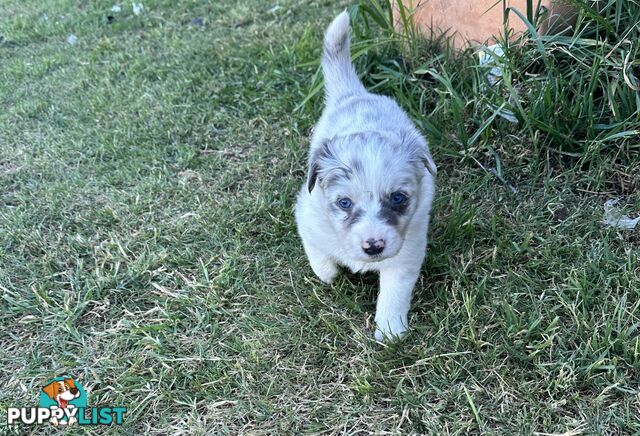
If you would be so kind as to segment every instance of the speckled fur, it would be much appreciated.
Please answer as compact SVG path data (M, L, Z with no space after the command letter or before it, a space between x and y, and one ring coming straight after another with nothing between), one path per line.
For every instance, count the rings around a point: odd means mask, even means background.
M357 76L350 59L348 14L344 11L334 19L325 34L322 64L325 81L326 103L324 111L313 132L309 154L309 174L299 193L296 208L296 219L299 233L312 268L322 281L330 284L338 272L337 265L343 265L355 272L375 270L380 273L380 290L377 302L375 338L380 341L387 337L403 337L408 327L408 313L414 286L419 276L426 249L431 206L435 191L436 168L425 140L413 123L393 99L367 92ZM372 257L363 251L362 245L368 238L387 242L381 254ZM391 210L388 201L390 194L400 191L408 197L407 205L400 210ZM353 209L346 211L337 206L337 201L345 196L353 201Z

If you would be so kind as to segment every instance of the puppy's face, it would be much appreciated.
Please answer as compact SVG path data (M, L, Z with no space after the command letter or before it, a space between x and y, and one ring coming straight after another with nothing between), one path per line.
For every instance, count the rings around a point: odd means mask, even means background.
M76 387L73 379L68 378L61 381L55 381L44 387L43 390L51 399L58 401L61 399L67 401L74 399L79 397L80 393Z
M415 149L375 134L360 134L337 138L325 143L310 160L309 190L321 189L323 206L337 236L344 244L342 248L347 256L357 261L376 262L395 256L401 249L411 220L421 200L421 181L426 171L424 162Z
M79 390L75 386L73 379L66 379L59 383L58 394L59 392L59 398L69 401L79 397Z

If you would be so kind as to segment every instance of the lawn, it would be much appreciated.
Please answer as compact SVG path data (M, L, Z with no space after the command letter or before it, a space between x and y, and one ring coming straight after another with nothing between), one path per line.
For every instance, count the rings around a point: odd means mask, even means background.
M89 391L89 404L128 406L124 427L100 427L106 434L493 433L631 434L640 432L640 229L625 231L603 225L604 202L615 197L630 216L640 214L640 145L636 129L640 122L640 96L613 72L609 106L628 112L623 123L583 125L576 101L557 97L573 86L593 97L592 81L560 82L546 98L533 98L545 74L525 76L532 83L517 125L501 119L462 80L472 58L429 58L408 68L393 46L364 40L377 32L359 10L356 43L372 49L359 54L358 67L367 73L366 85L397 98L425 130L438 166L438 195L434 206L429 250L410 310L411 333L400 343L381 345L372 340L377 278L344 273L328 288L313 276L296 233L292 207L304 176L309 133L321 110L322 99L313 93L323 28L348 4L335 1L190 1L146 0L137 16L128 1L112 12L113 1L7 0L0 5L0 383L0 431L12 434L42 433L37 427L5 427L6 407L36 407L39 389L54 376L70 373ZM548 61L526 57L541 47L509 55L527 65ZM616 47L640 59L637 45Z

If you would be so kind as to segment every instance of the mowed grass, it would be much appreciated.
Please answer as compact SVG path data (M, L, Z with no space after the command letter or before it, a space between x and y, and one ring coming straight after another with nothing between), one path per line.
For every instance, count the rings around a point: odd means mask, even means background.
M598 161L562 160L528 125L507 126L498 139L490 127L477 136L476 149L457 150L455 110L430 115L449 136L432 139L439 181L428 255L413 300L410 335L401 343L381 346L372 340L377 281L374 276L343 274L333 286L325 287L313 276L297 237L292 213L297 189L304 178L309 132L322 107L318 97L296 111L312 84L324 26L347 5L340 2L250 1L197 2L146 1L139 17L123 2L121 12L110 12L113 2L39 1L5 1L0 8L0 255L0 408L36 405L39 388L51 377L70 373L89 390L89 404L128 406L123 428L77 429L70 433L150 434L285 433L556 433L615 434L640 432L640 275L638 230L625 232L603 226L603 203L619 196L628 213L639 212L637 138L624 137L624 165L605 153ZM499 152L503 178L518 188L516 193L485 169L494 161L486 146ZM433 110L441 94L415 104ZM13 427L6 433L39 433L37 428ZM389 69L371 69L374 79ZM71 33L78 38L73 46L66 41Z

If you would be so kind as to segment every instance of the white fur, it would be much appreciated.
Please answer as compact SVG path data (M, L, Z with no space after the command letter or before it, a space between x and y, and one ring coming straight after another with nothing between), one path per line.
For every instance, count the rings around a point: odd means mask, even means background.
M413 288L419 276L426 249L431 205L435 192L435 167L425 140L402 109L390 98L367 92L358 78L350 59L348 14L344 11L334 19L325 34L322 64L325 80L326 102L324 111L313 132L309 155L309 177L299 193L296 208L296 220L305 251L313 270L322 281L330 284L338 272L338 264L355 271L380 271L380 290L377 303L375 338L380 341L385 337L403 336L408 328L408 316ZM395 192L403 192L409 198L406 209L390 211L388 199ZM379 255L371 256L363 251L365 240L385 240L385 248ZM348 211L337 206L340 198L349 198L354 204Z
M63 390L63 392L56 395L55 399L60 405L60 399L70 401L80 396L79 390L75 395L71 393L71 391L67 389L63 381L58 382L60 386ZM50 418L50 423L55 426L62 425L72 425L77 423L77 418L73 417L70 418L66 421L60 421L55 417ZM74 409L75 406L71 404L67 404L66 409ZM60 408L57 406L51 406L51 410Z

